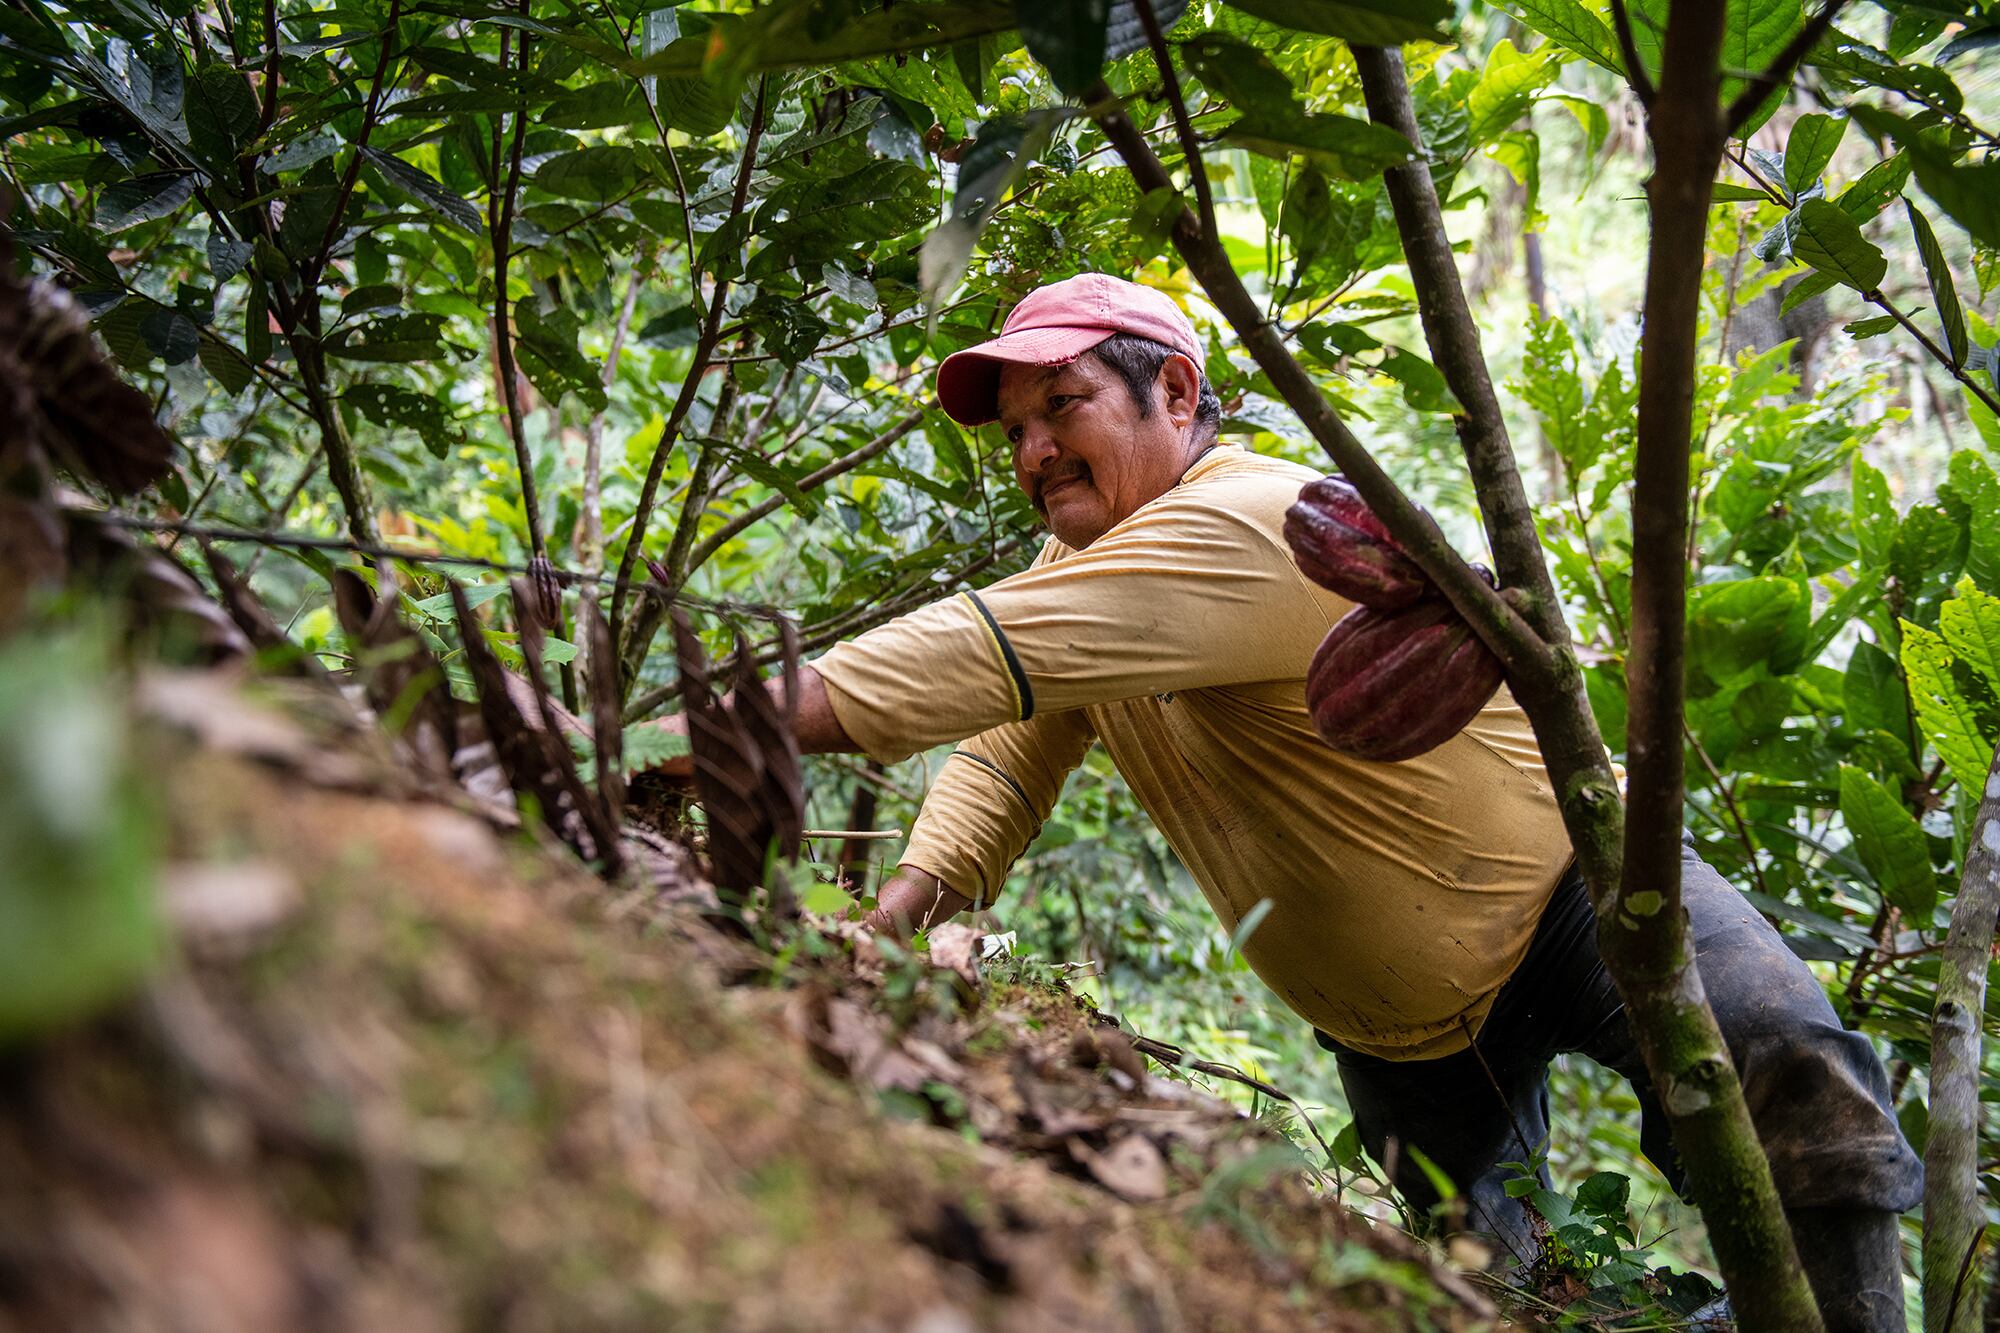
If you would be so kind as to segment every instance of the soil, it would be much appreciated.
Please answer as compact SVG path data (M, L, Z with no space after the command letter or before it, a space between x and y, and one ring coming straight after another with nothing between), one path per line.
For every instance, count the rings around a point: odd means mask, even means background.
M749 941L704 925L695 863L653 856L650 874L607 885L564 851L461 793L414 781L385 744L325 708L244 694L210 676L141 690L143 764L167 833L160 889L177 941L143 991L82 1027L0 1053L0 1329L175 1331L541 1329L905 1330L1466 1328L1494 1317L1473 1283L1401 1233L1353 1215L1284 1134L1149 1061L1049 973L1018 959L981 964L970 933L939 931L928 958L880 950L843 923L818 922Z

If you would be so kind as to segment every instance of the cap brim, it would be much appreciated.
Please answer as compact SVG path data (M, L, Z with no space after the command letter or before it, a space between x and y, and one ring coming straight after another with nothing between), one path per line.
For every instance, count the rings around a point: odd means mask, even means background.
M1112 336L1115 330L1098 327L1048 327L1020 330L950 355L939 367L936 380L938 402L949 417L965 426L983 425L998 419L997 391L1002 369L1009 364L1048 366L1065 363Z

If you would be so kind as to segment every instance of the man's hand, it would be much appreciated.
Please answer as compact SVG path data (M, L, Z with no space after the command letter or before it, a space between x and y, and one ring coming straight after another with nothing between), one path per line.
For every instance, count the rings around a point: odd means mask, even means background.
M904 866L884 882L878 893L878 908L865 919L868 929L905 941L918 929L927 929L945 921L971 906L971 900L948 886L938 877L914 867Z

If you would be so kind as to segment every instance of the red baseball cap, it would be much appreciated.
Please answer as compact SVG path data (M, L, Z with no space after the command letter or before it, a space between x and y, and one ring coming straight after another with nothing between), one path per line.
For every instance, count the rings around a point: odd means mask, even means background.
M1002 368L1007 363L1047 366L1063 364L1119 332L1151 339L1187 356L1199 369L1204 357L1191 322L1171 298L1157 290L1104 274L1083 274L1039 288L1021 301L1005 320L999 337L948 356L937 371L937 395L944 412L959 423L973 427L998 420L997 390Z

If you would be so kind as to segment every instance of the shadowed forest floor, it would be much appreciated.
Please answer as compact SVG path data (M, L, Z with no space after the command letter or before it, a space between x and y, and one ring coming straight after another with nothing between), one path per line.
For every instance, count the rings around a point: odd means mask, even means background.
M771 951L715 932L685 902L701 889L689 862L681 883L608 885L458 792L418 788L378 736L304 693L250 702L215 676L143 681L134 726L168 851L161 886L176 943L144 994L82 1029L0 1056L0 1329L856 1329L1263 1329L1475 1326L1493 1318L1482 1294L1399 1232L1367 1224L1309 1183L1302 1157L1279 1133L1154 1066L1041 969L1007 959L979 974L969 933L942 932L928 961L807 928Z

